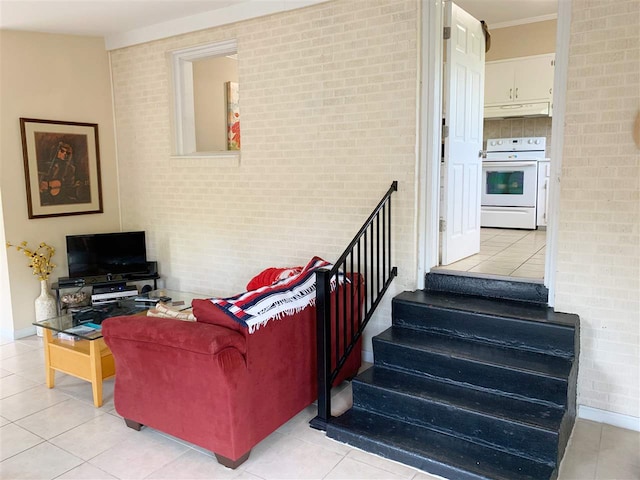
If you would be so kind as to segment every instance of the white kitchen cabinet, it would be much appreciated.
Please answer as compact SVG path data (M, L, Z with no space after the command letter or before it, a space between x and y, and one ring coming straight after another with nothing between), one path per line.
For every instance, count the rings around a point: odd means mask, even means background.
M485 63L485 106L496 105L505 105L538 102L552 102L555 54L539 55L489 62Z
M548 190L550 178L550 161L538 161L538 177L537 200L537 209L536 214L537 222L537 226L547 226L547 216L549 200Z

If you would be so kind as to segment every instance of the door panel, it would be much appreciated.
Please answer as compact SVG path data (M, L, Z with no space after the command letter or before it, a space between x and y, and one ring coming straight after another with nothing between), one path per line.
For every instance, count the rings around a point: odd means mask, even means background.
M443 210L444 225L442 239L442 252L441 265L447 265L468 256L480 252L480 202L481 160L479 153L482 147L482 138L484 95L484 37L480 22L453 3L449 2L446 5L446 22L451 28L451 39L446 42L445 87L445 125L449 126L449 135L444 138L444 159L443 180L445 187Z

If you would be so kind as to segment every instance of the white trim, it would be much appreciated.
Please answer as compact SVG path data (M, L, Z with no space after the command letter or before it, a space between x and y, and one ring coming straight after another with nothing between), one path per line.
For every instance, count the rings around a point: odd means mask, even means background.
M196 134L193 79L193 62L209 58L233 55L237 53L237 41L233 39L217 42L194 46L168 52L172 73L173 114L174 156L196 157L229 155L228 151L218 152L196 152Z
M582 405L578 405L578 417L584 419L606 424L626 429L640 432L640 417L635 417L623 414L608 411Z
M121 232L123 229L122 204L121 187L119 166L118 143L118 131L116 119L115 85L114 84L113 69L112 56L111 52L107 52L109 64L109 77L111 92L111 106L112 110L111 112L114 136L115 160L116 186L118 214L118 222Z
M241 155L239 151L226 151L222 152L206 152L183 155L171 155L170 159L175 161L188 160L211 160L215 165L224 166L234 166L236 167L240 165L240 157Z
M510 21L501 22L493 25L488 25L491 30L521 25L526 24L552 20L558 18L558 14L549 14ZM561 1L557 3L562 3Z
M558 2L558 15L555 66L554 74L553 115L552 123L551 144L549 155L551 159L548 198L546 252L544 282L549 291L548 298L548 306L555 306L556 269L558 250L558 242L560 190L561 170L563 157L566 103L571 17L571 0Z
M36 335L36 326L30 326L25 328L17 330L9 330L3 329L0 333L0 338L7 338L15 340L31 336Z
M228 7L216 9L198 14L171 20L153 25L124 32L119 32L105 37L105 46L107 50L113 50L160 39L246 20L323 3L329 0L277 0L272 1L256 0L248 0Z
M416 57L416 111L415 126L416 130L415 147L414 186L414 225L416 245L416 255L417 263L415 284L417 289L424 289L426 245L425 230L425 217L420 206L425 204L424 191L422 187L426 181L426 171L422 157L421 146L423 142L421 134L422 130L422 112L425 107L423 107L423 90L422 79L424 78L422 70L423 66L422 57L423 47L422 43L424 42L423 36L422 19L424 7L422 2L417 2L417 8L418 12L416 22L418 37Z
M423 55L421 72L422 84L420 103L421 117L421 128L420 137L421 149L418 163L419 203L417 211L420 244L418 252L419 267L418 272L420 286L424 281L424 274L434 267L438 265L439 239L440 177L442 100L442 61L443 41L442 37L443 27L443 0L422 1L422 27L421 46Z
M374 356L373 352L365 350L362 350L361 355L362 361L365 362L373 364L374 362Z

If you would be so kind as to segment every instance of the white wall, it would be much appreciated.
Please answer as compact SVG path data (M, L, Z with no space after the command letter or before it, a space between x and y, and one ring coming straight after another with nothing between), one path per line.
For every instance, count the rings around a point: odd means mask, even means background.
M640 105L640 11L637 0L614 2L595 2L588 0L573 0L562 172L560 191L556 301L556 310L577 313L581 318L581 352L578 388L580 404L633 417L640 417L640 154L632 139L632 124Z
M416 267L414 191L417 52L417 1L405 0L395 2L358 0L329 2L325 4L113 51L112 55L123 221L124 228L147 230L150 256L159 260L161 273L170 287L221 297L243 291L250 277L267 267L305 264L314 254L334 261L360 227L394 179L399 181L399 190L394 199L396 242L394 257L401 277L393 283L396 290L414 286ZM242 122L242 152L239 166L203 159L170 159L169 77L166 55L169 50L237 38ZM367 334L372 336L390 323L388 300Z
M3 236L14 244L25 240L34 246L44 241L58 249L53 259L58 266L51 279L67 275L65 234L120 230L111 88L108 57L101 38L4 31L0 33L0 189L3 224ZM93 123L99 124L99 134L104 210L103 214L35 219L28 220L23 159L19 121L20 117ZM0 283L3 312L0 322L0 331L7 336L24 336L33 332L34 302L40 291L39 282L28 267L28 259L19 252L3 250L0 254Z

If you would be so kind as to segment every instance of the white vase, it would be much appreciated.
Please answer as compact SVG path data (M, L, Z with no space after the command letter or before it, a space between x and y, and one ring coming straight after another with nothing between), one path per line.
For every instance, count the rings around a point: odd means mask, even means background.
M57 313L56 302L55 298L50 293L47 280L41 280L41 291L40 296L35 299L35 315L36 321L40 321L55 317ZM36 332L38 336L43 336L43 332L42 327L36 327Z

